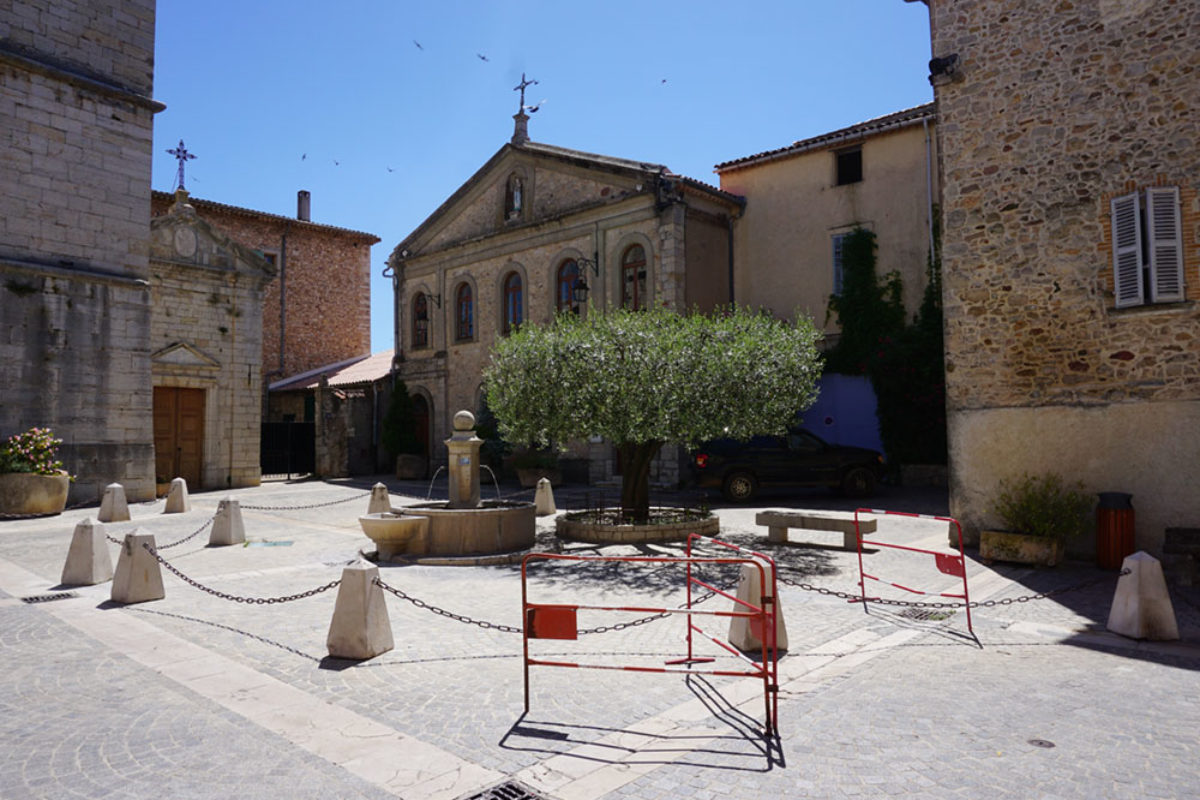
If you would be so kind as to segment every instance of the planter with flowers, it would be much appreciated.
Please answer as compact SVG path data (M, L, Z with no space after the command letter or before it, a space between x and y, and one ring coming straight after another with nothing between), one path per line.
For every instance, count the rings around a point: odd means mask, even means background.
M65 508L71 477L56 458L58 446L62 444L62 440L55 438L49 428L36 428L11 436L0 447L0 515L25 516L59 514Z

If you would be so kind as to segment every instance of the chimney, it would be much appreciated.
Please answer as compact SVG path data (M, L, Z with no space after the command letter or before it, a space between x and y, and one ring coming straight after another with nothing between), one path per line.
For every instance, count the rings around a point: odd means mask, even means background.
M306 190L299 190L297 197L297 218L301 221L310 221L310 192Z

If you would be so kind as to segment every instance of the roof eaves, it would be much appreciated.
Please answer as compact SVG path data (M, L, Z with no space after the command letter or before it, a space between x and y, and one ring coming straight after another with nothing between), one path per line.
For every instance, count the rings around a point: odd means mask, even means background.
M381 241L380 237L373 234L346 228L303 220L296 218L232 205L190 196L187 201L193 206L248 217L267 219L299 225L321 230L336 232L362 238L368 240L373 244ZM161 199L170 200L175 196L170 193L154 190L153 195Z

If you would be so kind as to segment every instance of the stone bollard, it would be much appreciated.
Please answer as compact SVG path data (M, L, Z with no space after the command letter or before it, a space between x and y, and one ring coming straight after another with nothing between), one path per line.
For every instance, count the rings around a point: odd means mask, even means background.
M75 528L60 582L65 585L95 585L112 579L114 572L111 558L105 537L105 530L102 522L94 522L89 518L84 518Z
M147 550L144 545L155 546L154 536L150 534L140 533L138 529L126 535L120 553L113 580L110 597L113 602L131 604L161 599L165 597L160 565L156 557Z
M225 546L245 543L245 530L238 499L226 498L219 502L209 538L209 546Z
M380 573L377 566L360 561L344 568L327 639L328 652L332 657L356 660L369 659L393 649L394 642L383 589L374 582Z
M731 645L745 652L762 651L761 627L757 620L745 617L733 617L730 622L729 637ZM738 578L737 599L756 606L761 606L762 592L759 569L751 564L743 564ZM787 634L781 605L777 596L774 601L776 650L786 650L788 646ZM771 567L765 563L762 569L769 586L771 577ZM736 603L733 611L748 611L746 607Z
M106 485L97 519L100 523L109 522L129 521L131 518L123 486L119 482Z
M537 481L535 496L535 512L537 516L548 516L556 513L556 508L551 483L547 478L543 477Z
M379 482L374 485L372 489L367 512L369 514L390 512L391 508L388 490L385 484Z
M1162 641L1179 639L1178 627L1159 561L1142 550L1125 558L1121 568L1131 572L1119 578L1106 628L1115 633L1132 638Z
M172 479L165 508L163 513L183 513L191 510L186 480L180 477Z

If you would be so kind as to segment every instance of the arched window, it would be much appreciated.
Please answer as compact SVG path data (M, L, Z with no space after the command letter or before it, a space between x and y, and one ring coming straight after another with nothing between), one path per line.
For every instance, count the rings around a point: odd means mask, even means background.
M556 304L559 311L573 311L579 314L579 305L573 297L573 290L579 278L579 268L576 259L568 258L561 263L556 274Z
M428 300L427 295L419 291L414 298L412 305L412 345L414 349L429 347L429 333Z
M646 260L644 248L640 245L633 245L626 249L622 257L621 265L622 285L622 307L632 310L639 310L645 308L646 298Z
M503 310L502 333L506 335L519 326L523 321L523 289L521 276L515 271L508 274L504 281L502 303Z
M472 290L469 284L463 283L458 288L455 295L456 321L456 341L471 340L474 336Z

